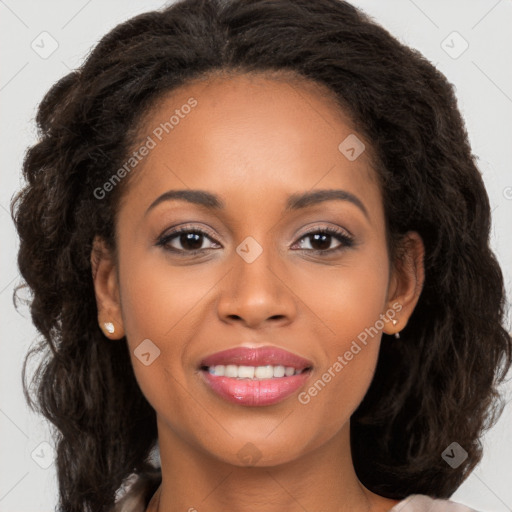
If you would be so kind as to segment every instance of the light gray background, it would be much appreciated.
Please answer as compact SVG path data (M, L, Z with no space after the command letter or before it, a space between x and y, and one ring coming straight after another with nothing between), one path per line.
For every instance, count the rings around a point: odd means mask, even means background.
M94 44L114 26L138 13L161 7L164 2L159 0L74 0L30 1L0 0L0 69L1 137L0 240L0 408L0 512L44 512L54 510L56 502L56 482L49 431L42 419L29 411L23 398L20 375L22 361L37 332L31 323L27 308L21 308L21 315L13 309L12 289L20 280L16 265L18 243L8 210L11 196L21 186L20 170L25 149L35 141L34 117L37 105L49 87L70 70L78 66ZM492 245L503 268L509 298L511 297L512 245L510 222L512 218L512 69L510 55L512 47L512 2L508 0L352 0L353 4L362 8L403 42L419 50L448 77L456 87L459 105L465 119L473 150L477 156L491 200L493 213ZM454 495L452 499L486 512L512 512L512 403L508 403L498 425L483 438L485 454L482 462ZM50 51L52 42L49 36L39 35L46 30L59 45L55 52L43 58L31 48L32 43L41 53ZM455 59L465 43L453 31L458 32L469 45L468 49ZM512 394L512 381L506 390L509 401Z

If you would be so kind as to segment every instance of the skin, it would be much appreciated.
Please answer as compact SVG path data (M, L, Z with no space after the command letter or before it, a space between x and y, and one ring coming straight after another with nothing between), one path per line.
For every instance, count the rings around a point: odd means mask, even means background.
M202 357L236 346L257 347L267 345L280 347L313 361L313 371L303 391L310 386L350 348L352 341L398 302L397 324L386 321L383 330L390 334L404 328L417 302L424 281L422 238L411 232L403 264L392 267L387 250L383 202L368 156L369 143L354 128L328 95L314 84L254 75L238 75L189 84L168 94L148 116L141 131L141 141L193 96L199 104L155 147L134 172L119 209L116 227L118 254L117 261L98 237L95 241L92 260L99 322L114 322L115 334L105 333L113 342L126 336L137 381L146 398L156 411L163 480L151 510L182 511L194 508L200 511L303 512L386 511L398 502L378 496L365 488L354 473L349 436L350 419L372 382L381 341L381 331L307 404L300 404L296 392L281 403L263 407L246 407L226 402L207 388L197 368ZM295 211L284 211L289 195L320 189L342 189L360 198L368 214L349 201L330 200ZM220 196L226 207L220 211L179 200L164 201L144 215L150 204L165 191L197 188ZM205 249L202 255L186 255L191 249L179 236L168 244L184 253L183 257L154 244L157 238L184 224L211 232L195 245ZM333 236L322 245L303 234L311 228L336 227L353 235L355 244L349 248ZM356 134L368 149L351 162L338 149L338 145L350 134ZM248 264L235 250L248 235L254 238L264 250L256 260ZM144 339L151 339L161 354L147 367L133 353ZM248 465L237 454L250 441L258 450L260 459Z

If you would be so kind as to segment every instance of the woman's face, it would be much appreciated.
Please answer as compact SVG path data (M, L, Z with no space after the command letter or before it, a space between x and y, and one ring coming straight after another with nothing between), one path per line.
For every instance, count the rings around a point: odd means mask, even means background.
M109 294L104 292L99 278L96 283L103 321L114 320L118 337L126 334L136 378L145 396L157 413L160 438L180 439L197 450L238 466L252 460L266 466L290 461L313 450L348 428L350 417L363 398L373 377L383 330L392 333L403 328L419 294L417 281L412 275L392 276L387 248L382 197L368 159L368 142L353 129L333 102L314 87L248 75L194 83L171 93L147 119L132 167L133 176L120 207L117 224L118 264L109 268ZM260 401L246 389L233 390L231 400L213 390L200 363L209 355L236 347L269 347L282 349L311 362L311 368L292 392ZM200 190L209 196L204 205L198 203L192 193ZM172 191L184 191L181 197L163 196ZM169 237L178 228L185 228L188 233Z

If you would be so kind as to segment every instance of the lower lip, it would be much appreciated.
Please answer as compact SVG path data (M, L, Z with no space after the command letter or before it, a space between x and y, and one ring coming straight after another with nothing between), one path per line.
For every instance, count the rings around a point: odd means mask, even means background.
M300 374L288 377L281 377L269 379L256 380L231 378L212 375L206 370L202 370L205 380L214 392L231 403L247 406L264 406L279 403L298 390L304 384L311 374L311 370L307 370Z

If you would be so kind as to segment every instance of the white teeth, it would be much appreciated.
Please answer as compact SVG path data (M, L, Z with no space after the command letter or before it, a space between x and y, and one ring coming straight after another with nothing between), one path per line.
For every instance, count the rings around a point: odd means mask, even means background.
M237 375L233 375L233 377L242 378L247 378L251 379L254 378L255 374L255 368L251 366L239 366L233 365L235 369L236 372L237 370Z
M223 376L224 376L225 372L225 366L223 365L217 365L215 366L209 367L209 372L216 375Z
M269 379L273 378L273 367L269 365L267 366L260 366L255 368L254 375L257 379Z
M293 375L295 370L293 369L295 368L290 367L286 367L285 371L285 375L287 376L291 376Z
M284 377L285 375L285 367L280 365L274 367L273 376L276 377Z
M252 366L236 365L230 364L228 365L217 365L208 367L208 372L214 375L234 378L263 379L280 378L285 376L288 377L301 373L303 370L297 370L293 367L285 367L281 365L274 366L270 365L256 367Z
M227 377L237 377L238 375L238 370L236 365L226 365L224 371L223 375Z

